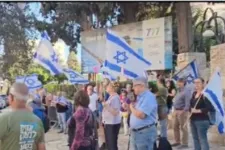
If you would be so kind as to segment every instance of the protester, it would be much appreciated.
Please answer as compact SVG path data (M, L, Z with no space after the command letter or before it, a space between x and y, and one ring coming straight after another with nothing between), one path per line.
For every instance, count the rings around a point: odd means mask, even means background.
M103 107L102 103L103 101L107 101L110 95L106 92L106 88L110 82L111 81L107 78L104 78L103 82L100 87L99 90L99 99L100 97L98 105L99 115L99 120L100 124L104 124L102 122L102 115ZM103 142L101 146L100 145L100 150L105 150L106 148L105 137L103 134L103 140L102 138ZM99 126L102 127L103 129L103 126ZM104 135L104 132L103 133Z
M210 149L209 146L207 134L208 130L210 126L210 119L208 115L209 112L215 112L215 110L214 108L208 99L202 95L202 91L204 88L204 79L200 78L194 80L194 82L196 91L193 94L190 104L190 108L191 113L190 124L192 134L194 145L194 149L197 150L208 150Z
M81 90L77 92L74 97L74 103L76 110L73 116L70 120L69 126L76 126L74 127L75 131L73 136L73 134L70 134L71 137L68 138L74 140L69 140L69 145L71 150L92 150L92 146L95 146L91 144L93 144L96 137L93 137L96 130L94 130L94 126L95 122L94 120L94 116L89 108L88 108L90 100L89 101L89 97L87 94L84 90Z
M43 105L41 98L38 94L36 94L33 99L34 100L29 103L28 104L28 108L30 108L30 109L34 114L40 118L43 124L44 130L46 134L49 131L50 127L50 122L48 118L48 116L45 110L46 109Z
M48 93L46 97L46 106L49 107L50 107L54 97L52 93Z
M191 90L185 87L186 82L185 79L181 78L177 80L177 87L178 87L176 96L174 98L174 106L173 104L175 111L174 109L173 118L174 120L173 125L174 135L175 143L171 145L174 146L179 146L178 149L187 148L188 146L188 130L187 126L184 126L186 121L188 117L188 113L190 105L190 102L192 94ZM180 140L180 128L182 132L182 137Z
M157 80L157 84L158 92L156 93L156 97L158 105L158 117L160 125L160 137L167 138L167 122L168 116L167 118L168 112L167 103L166 101L168 93L165 82L165 79L163 78L158 78Z
M127 98L131 101L135 101L135 96L132 90L132 84L127 84L126 87L127 94Z
M33 150L45 150L44 131L44 129L41 120L30 111L26 108L26 100L27 102L29 96L29 92L27 86L23 83L14 83L10 89L8 98L10 106L12 110L13 111L8 111L0 114L0 132L1 150L16 150L20 149Z
M136 102L130 104L131 115L130 122L131 133L130 138L130 146L131 150L153 150L153 147L157 137L157 130L156 126L157 120L157 103L155 95L148 90L148 86L147 79L143 77L139 77L133 80L133 86L134 92L137 96Z
M39 109L45 111L45 107L42 105L42 101L40 95L36 94L33 96L32 102L31 100L27 105L33 109L34 110L35 109Z
M103 111L102 115L103 119L102 119L104 126L104 130L106 142L107 149L110 150L118 150L118 145L117 140L118 142L118 137L120 126L121 121L120 112L121 105L119 96L116 92L116 88L114 84L113 83L109 83L106 89L107 93L109 93L110 96L107 101L102 101L103 107Z
M128 124L129 110L128 111L129 107L130 101L128 97L127 96L128 92L127 94L127 91L123 90L121 93L121 99L120 97L121 103L121 107L122 105L121 109L120 109L123 121L124 133L124 135L128 135Z
M97 111L98 105L98 98L99 98L97 94L94 92L93 85L89 84L87 86L87 93L89 96L90 101L89 106L89 107L92 111L96 119L97 119L98 113L98 109Z
M63 94L63 92L61 92L58 96L57 100L56 101L56 107L58 116L58 120L60 125L60 131L57 133L66 133L66 112L68 109L68 105L67 100Z
M127 85L126 83L127 98L131 101L129 102L134 102L136 98L136 97L132 89L132 84L128 83ZM129 128L130 124L129 126L130 123L130 112L129 112L127 122ZM127 109L129 110L129 108Z
M166 86L168 90L167 103L168 111L169 113L172 109L173 103L173 99L176 94L176 88L174 82L172 80L168 80L167 79Z

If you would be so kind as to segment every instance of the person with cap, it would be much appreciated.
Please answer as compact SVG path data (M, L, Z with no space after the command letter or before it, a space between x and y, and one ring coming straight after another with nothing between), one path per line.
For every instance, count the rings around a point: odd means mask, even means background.
M60 92L58 97L56 101L56 108L58 116L58 120L60 125L60 131L57 133L62 133L66 134L67 121L66 118L66 111L67 111L69 107L68 106L68 101L66 97L65 96L65 92Z
M137 96L137 97L136 101L130 104L130 109L131 113L130 120L130 131L131 129L130 136L130 146L131 150L153 150L155 141L156 141L157 137L157 130L156 126L157 120L157 110L158 104L157 106L156 96L148 90L148 86L147 79L143 77L139 77L133 80L133 86L134 92Z
M10 106L12 110L12 111L5 112L0 114L0 128L1 128L0 132L1 150L19 150L17 149L24 150L45 150L44 131L44 129L41 120L36 116L29 110L27 109L26 104L27 101L29 97L29 91L27 86L23 83L14 83L10 89L8 98Z
M185 87L186 83L186 80L183 78L181 78L177 80L177 92L174 98L174 102L173 107L174 105L173 120L173 126L175 143L171 145L174 147L177 147L178 145L178 149L188 148L188 129L186 125L185 127L185 123L188 117L188 114L190 106L190 102L192 94L192 92L190 88ZM182 133L182 137L180 140L180 129Z
M28 106L32 108L33 110L38 109L43 110L44 112L45 108L42 104L42 101L40 95L36 94L33 96L33 100L32 101L28 103Z

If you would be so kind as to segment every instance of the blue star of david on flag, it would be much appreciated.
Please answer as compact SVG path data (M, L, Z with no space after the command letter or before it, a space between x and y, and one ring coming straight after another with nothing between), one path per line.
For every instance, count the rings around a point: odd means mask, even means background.
M41 65L48 70L49 70L52 75L60 74L63 73L62 70L62 68L58 62L59 60L57 55L53 47L51 42L48 40L50 40L48 34L47 36L47 32L43 32L42 35L42 39L39 44L33 57L35 62Z
M63 71L66 76L71 84L87 84L90 82L88 80L84 78L81 74L71 69L63 69Z
M25 81L27 85L32 86L36 83L35 82L33 79L29 79L25 80Z
M54 51L52 55L51 54L52 61L57 63L58 61L58 57Z
M188 84L193 83L194 78L195 79L192 74L189 74L186 78L186 80Z
M191 62L186 66L176 73L174 74L173 79L175 81L176 81L180 78L182 78L186 79L187 85L193 85L194 78L195 79L199 77L199 75L198 68L196 62L196 60L194 60Z
M29 90L29 91L33 91L42 87L42 83L38 80L38 75L34 74L30 75L28 75L24 76L16 77L16 82L25 83L27 86Z
M118 64L120 63L122 63L126 64L126 60L128 60L128 57L126 56L126 52L122 52L118 51L117 52L116 56L114 56L114 60L115 58Z
M69 71L70 79L75 79L79 76L77 74L71 71L70 73Z
M116 33L110 30L107 30L106 36L106 40L107 50L106 57L104 63L104 68L106 68L107 72L114 76L119 76L122 74L121 73L126 77L130 79L133 79L143 75L144 71L149 69L151 63L141 56L133 49L130 44L126 42L126 40L121 37Z

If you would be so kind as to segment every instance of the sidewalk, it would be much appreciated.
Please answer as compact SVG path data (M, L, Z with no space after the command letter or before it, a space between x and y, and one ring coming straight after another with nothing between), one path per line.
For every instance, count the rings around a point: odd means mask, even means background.
M46 135L46 142L47 150L69 150L68 146L67 145L67 135L62 134L58 134L56 130L50 130ZM128 136L124 136L122 133L122 129L119 136L118 144L119 146L119 150L127 150L128 140ZM211 149L221 150L225 150L225 147L224 147L217 145L210 144ZM184 149L187 150L193 150L193 146L191 140L192 140L190 135L189 139L190 143L190 144L188 149ZM100 131L99 134L100 138L99 139L99 146L102 142L102 131ZM170 140L171 143L174 141ZM176 148L172 149L175 150L176 150ZM170 132L169 134L171 134Z

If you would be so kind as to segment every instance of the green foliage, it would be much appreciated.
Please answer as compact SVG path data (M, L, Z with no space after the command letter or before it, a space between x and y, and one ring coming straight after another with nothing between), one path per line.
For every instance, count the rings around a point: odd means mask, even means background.
M60 88L58 84L54 83L50 83L45 85L44 84L44 88L50 93L54 93L55 95L59 90L60 92Z
M77 89L77 86L73 85L64 84L51 83L44 85L44 89L45 87L48 92L56 94L57 92L61 91L66 92L67 98L71 99L72 101L73 97L73 96Z
M43 84L49 83L48 82L53 80L53 77L51 76L49 71L44 68L40 65L36 64L31 64L30 66L29 64L29 69L27 73L28 74L38 74L38 78L42 83Z
M81 72L81 66L78 61L77 58L77 57L74 51L71 51L68 57L68 62L67 60L68 67L79 72Z
M1 71L5 73L3 74L7 77L12 78L12 76L19 75L23 74L28 68L27 65L30 63L32 54L31 51L33 47L34 43L32 41L36 36L36 35L33 29L34 25L35 17L32 15L28 13L25 14L17 5L17 3L0 3L0 44L4 46L4 52L2 56L1 57L1 63L0 65L2 66ZM26 10L30 8L26 8Z
M148 19L157 18L161 17L170 16L171 14L172 7L174 7L171 2L165 2L161 3L157 2L141 2L140 4L139 2L139 7L137 12L136 15L138 21L146 20Z
M67 81L67 76L66 78L65 74L58 74L60 75L55 75L53 79L53 80L58 82L59 83L63 83L66 79Z

